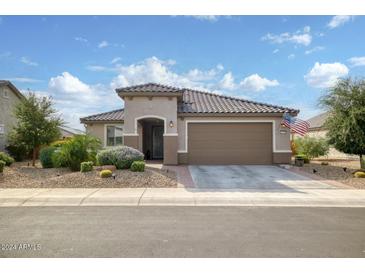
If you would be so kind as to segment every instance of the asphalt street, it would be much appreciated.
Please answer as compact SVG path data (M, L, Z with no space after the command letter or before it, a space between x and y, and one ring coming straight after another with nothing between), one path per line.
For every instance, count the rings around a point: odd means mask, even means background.
M365 257L365 208L322 208L308 207L302 208L286 207L122 207L67 207L0 207L0 257Z

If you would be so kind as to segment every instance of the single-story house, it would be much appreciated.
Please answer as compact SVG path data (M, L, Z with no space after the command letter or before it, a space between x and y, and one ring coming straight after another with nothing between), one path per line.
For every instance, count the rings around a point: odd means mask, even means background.
M73 128L66 126L58 126L60 133L62 139L63 139L75 136L76 135L81 135L85 134L85 132L81 130Z
M4 80L0 80L0 151L4 151L8 143L7 136L11 129L16 125L17 121L16 117L14 115L15 106L19 103L24 96L22 94L10 81Z
M307 136L317 138L326 138L326 135L328 131L325 127L324 125L326 120L329 116L329 112L325 112L308 119L307 121L310 125L309 129L307 133ZM348 159L357 158L358 156L343 153L339 151L332 147L330 147L329 152L325 157L325 158L334 159Z
M80 120L85 126L88 133L99 138L105 147L123 144L137 149L144 153L147 159L161 159L165 165L188 164L273 164L289 163L291 158L290 139L290 133L288 129L281 126L282 116L287 112L296 117L299 111L294 109L246 100L241 98L232 97L185 88L180 88L151 83L115 89L117 93L124 101L124 108L81 118Z

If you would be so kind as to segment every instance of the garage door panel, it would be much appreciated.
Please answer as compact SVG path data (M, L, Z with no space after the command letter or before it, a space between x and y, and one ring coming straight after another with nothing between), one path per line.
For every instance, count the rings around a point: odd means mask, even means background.
M272 123L191 123L188 127L188 158L190 164L272 164Z

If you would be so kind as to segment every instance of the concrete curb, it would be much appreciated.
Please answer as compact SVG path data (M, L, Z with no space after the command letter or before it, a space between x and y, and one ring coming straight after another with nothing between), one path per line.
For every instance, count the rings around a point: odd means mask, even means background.
M241 189L208 189L164 188L127 188L123 189L111 188L83 189L76 189L65 188L61 189L3 189L0 193L0 207L29 206L276 206L309 207L365 207L365 190L337 189L305 189L301 192L297 193L284 192L275 190L269 190L251 189L247 190Z

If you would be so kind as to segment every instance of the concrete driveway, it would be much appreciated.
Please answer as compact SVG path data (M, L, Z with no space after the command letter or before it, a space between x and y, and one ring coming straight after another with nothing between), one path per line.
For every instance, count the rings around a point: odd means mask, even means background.
M300 191L300 189L323 189L336 188L336 187L305 177L276 166L250 165L232 165L216 166L194 165L188 167L196 188L223 189L257 189L276 190L292 192Z

